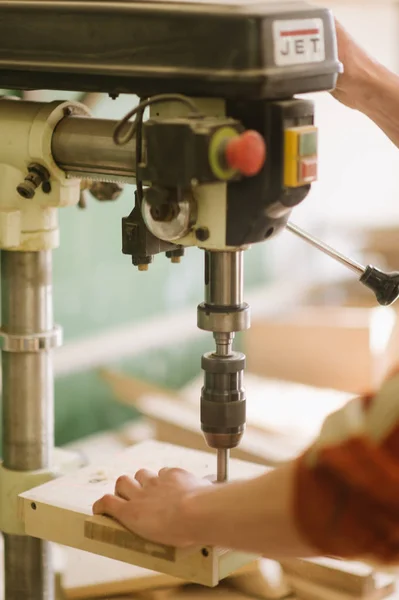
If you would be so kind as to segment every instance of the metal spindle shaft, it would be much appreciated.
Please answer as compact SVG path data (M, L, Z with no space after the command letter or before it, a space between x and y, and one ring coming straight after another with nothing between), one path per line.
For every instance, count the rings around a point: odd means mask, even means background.
M4 467L16 471L36 470L49 467L53 445L53 372L51 351L30 352L16 351L2 351L3 391L3 451ZM2 328L6 335L29 336L46 333L53 330L52 286L52 256L50 251L34 252L17 252L1 251L1 268ZM54 581L51 566L50 546L47 542L23 536L5 535L5 599L10 600L54 600Z
M234 337L234 333L214 333L214 337L216 345L216 355L221 356L229 356L232 351L232 346Z
M205 257L205 301L207 305L224 306L238 306L242 304L243 300L243 251L231 252L219 252L207 251Z

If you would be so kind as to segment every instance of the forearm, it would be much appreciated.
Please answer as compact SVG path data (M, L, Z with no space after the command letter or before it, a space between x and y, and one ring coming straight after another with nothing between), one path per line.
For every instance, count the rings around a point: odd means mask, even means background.
M269 472L265 475L253 480L214 486L197 491L186 499L182 514L192 542L199 545L210 545L257 553L272 558L301 556L308 557L317 554L298 534L294 521L293 501L295 464L290 464Z
M341 409L328 417L315 444L293 463L276 469L257 479L200 489L187 496L179 513L179 526L186 531L187 541L196 544L220 546L260 554L273 559L327 555L351 559L371 560L385 564L399 564L399 551L395 540L399 539L399 518L397 509L399 493L399 415L397 404L399 393L399 373L394 372L377 395L354 399Z
M359 74L357 90L353 89L353 93L358 110L370 118L390 139L395 145L399 147L399 77L381 65L370 60Z
M107 494L93 505L93 513L112 517L140 536L156 543L182 547L193 545L225 547L278 559L290 557L307 557L324 555L371 560L388 564L399 564L399 512L399 413L397 400L399 396L399 372L394 372L375 396L356 398L327 418L314 445L294 462L271 471L256 479L226 484L211 484L180 469L164 468L157 474L145 469L136 472L134 479L126 475L117 479L114 494Z
M339 53L339 57L344 66L344 72L338 79L337 87L333 93L338 100L350 107L363 113L379 126L395 145L399 147L399 77L374 60L356 43L339 23L336 23Z

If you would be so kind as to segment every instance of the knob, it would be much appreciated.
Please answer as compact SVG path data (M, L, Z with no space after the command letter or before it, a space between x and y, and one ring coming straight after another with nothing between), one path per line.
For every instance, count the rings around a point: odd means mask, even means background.
M225 159L229 167L234 169L243 175L248 177L257 175L261 170L264 165L266 158L266 144L264 139L257 131L249 130L238 136L233 138L228 141L225 148Z

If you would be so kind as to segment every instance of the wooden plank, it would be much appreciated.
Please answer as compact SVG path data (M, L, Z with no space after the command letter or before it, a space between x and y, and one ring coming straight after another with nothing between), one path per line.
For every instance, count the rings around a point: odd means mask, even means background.
M245 573L234 578L229 583L233 588L242 593L259 599L270 600L280 600L291 595L292 590L288 583L286 576L282 569L281 565L275 561L265 559L258 561L258 569L252 573Z
M97 433L81 439L72 442L64 446L63 449L75 452L81 456L85 465L94 463L98 464L107 460L110 456L114 455L135 444L153 438L154 434L154 429L149 423L142 420L130 421L124 425L121 429Z
M247 397L247 423L251 428L266 434L297 439L303 439L310 443L318 434L323 423L327 416L338 410L353 398L352 394L269 378L246 372L244 381ZM199 391L202 385L203 375L201 375L180 391L181 396L197 408L199 404ZM274 402L277 397L279 402Z
M140 381L115 371L105 370L103 375L115 394L116 398L125 404L135 407L155 425L155 435L157 440L166 443L172 443L197 450L208 452L215 452L207 447L200 429L199 401L197 407L194 403L185 401L177 393L174 397L169 393L164 393L160 387L156 394L140 395L143 388ZM237 449L232 450L231 454L233 458L267 466L274 466L292 459L309 446L310 441L308 436L290 436L276 432L256 431L249 425L243 439Z
M241 593L233 589L228 585L221 584L216 588L211 590L197 585L192 585L184 586L178 590L165 590L159 591L154 594L149 594L145 593L139 596L141 600L168 600L169 598L175 600L249 600L250 596Z
M293 591L295 596L303 600L356 600L360 598L367 598L367 600L380 600L384 599L395 600L399 600L399 597L394 585L392 586L390 594L385 587L366 596L359 596L347 593L336 588L331 588L317 584L312 581L291 575L287 575L287 580Z
M245 373L245 386L247 395L250 400L247 405L247 423L251 428L272 436L287 436L287 442L294 437L309 442L310 438L317 434L322 423L327 415L339 408L353 396L335 390L321 389L283 381L272 380L249 373ZM176 401L183 406L191 405L191 410L195 411L199 419L200 391L203 384L203 375L198 376L186 386L180 390L173 392L164 387L146 383L139 379L114 370L104 369L101 373L102 378L111 388L117 398L122 402L141 410L143 402L148 398L166 398L172 401ZM268 409L268 402L272 402L275 397L279 397L279 407L273 406L273 410ZM305 420L301 408L304 404L311 415Z
M125 594L141 592L154 589L179 587L184 584L182 580L165 574L157 573L153 571L107 558L98 555L69 548L65 548L66 566L63 575L63 589L66 600L85 600L99 598L107 598L111 596L118 596Z
M227 586L222 585L212 590L206 590L198 586L186 586L180 589L173 599L180 600L248 600L248 596L234 590L233 590Z
M174 589L158 589L160 590L155 590L144 592L133 597L131 596L132 599L143 600L171 600L180 593Z
M386 575L377 572L371 567L363 563L338 560L327 558L320 558L309 560L302 560L298 559L281 561L283 569L287 575L297 578L336 590L361 597L375 594L379 591L382 594L388 595L392 593L395 579L390 575Z
M154 592L145 592L141 594L132 596L126 596L115 598L115 600L189 600L251 600L251 597L240 593L226 586L223 585L211 590L198 586L184 586L177 591L175 590L158 590Z
M248 370L259 375L277 379L283 379L317 387L327 387L355 394L363 394L379 386L386 372L387 349L390 341L395 333L395 324L397 317L393 309L336 307L302 307L277 318L265 318L253 322L251 329L244 333L244 351L247 355ZM377 333L381 342L378 346L372 343ZM287 347L290 347L290 361L286 360ZM273 352L269 352L269 348L273 348Z
M159 441L170 442L192 448L210 452L215 452L207 447L199 423L199 408L194 409L186 404L172 401L159 397L148 397L139 402L139 408L147 418L152 420L156 427L156 436ZM251 426L247 426L245 433L239 447L231 451L231 457L266 466L275 466L295 458L309 446L309 439L290 437L276 433L272 434L254 430Z
M88 519L92 519L91 506L101 495L113 492L116 480L122 474L133 474L139 469L144 467L156 471L164 467L179 467L192 472L201 478L214 474L214 462L208 454L153 441L149 441L135 446L121 453L100 467L90 466L50 482L21 495L21 514L28 535L83 550L170 575L192 582L214 587L218 582L243 566L254 561L256 556L213 548L203 549L197 548L182 556L177 552L175 560L168 560L146 553L91 539L85 536L85 524ZM232 479L246 479L266 472L263 467L241 461L231 461ZM93 517L102 523L105 517ZM119 525L110 520L118 529Z
M186 556L193 552L193 548L182 550L175 547L162 544L155 544L127 530L125 527L106 517L98 516L94 516L86 519L84 525L84 535L87 539L102 542L102 543L130 550L172 562L178 561L182 556Z
M84 600L100 598L109 598L110 596L154 590L158 591L162 588L168 588L171 594L175 588L185 585L183 580L174 577L86 552L63 546L62 553L65 559L65 567L63 571L63 592L66 600ZM67 445L69 449L79 452L89 464L98 464L112 455L123 450L134 443L151 438L152 428L149 424L135 421L126 425L121 429L116 431L110 431L90 436ZM233 578L252 573L257 575L258 569L257 562L246 566L235 573Z
M179 392L169 390L165 387L126 374L122 372L107 368L102 368L99 373L103 381L110 385L116 395L126 400L126 403L134 406L136 400L144 397L161 395L169 398L175 401L179 396Z
M118 596L167 588L171 592L185 584L183 580L167 575L86 552L81 551L71 548L62 548L65 559L65 566L63 574L63 592L66 600L85 600ZM233 588L235 580L245 576L251 576L258 577L258 563L254 562L245 566L228 578Z

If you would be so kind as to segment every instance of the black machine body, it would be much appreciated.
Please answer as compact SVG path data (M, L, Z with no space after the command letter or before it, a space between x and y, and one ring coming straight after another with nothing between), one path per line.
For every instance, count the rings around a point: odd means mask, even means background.
M274 99L289 98L292 94L323 91L334 87L339 69L333 19L331 11L301 2L270 0L121 0L117 2L100 0L0 0L0 87L12 89L48 89L104 92L114 96L123 93L133 93L142 97L167 92L177 92L191 96L251 99L267 98Z

